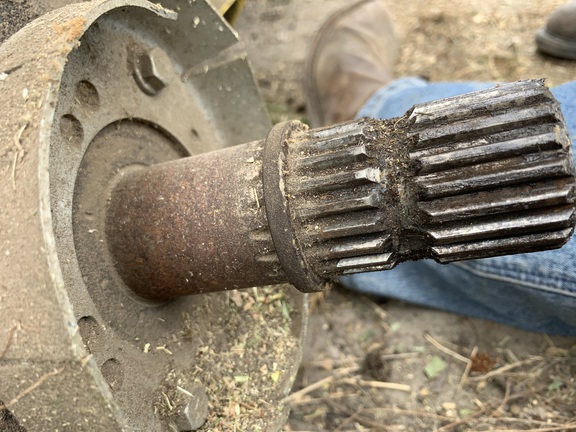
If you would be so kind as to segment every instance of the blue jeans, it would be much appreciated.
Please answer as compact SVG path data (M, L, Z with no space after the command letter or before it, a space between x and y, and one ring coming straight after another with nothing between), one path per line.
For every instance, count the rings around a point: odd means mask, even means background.
M343 285L358 291L499 322L533 331L562 335L576 336L576 241L573 237L562 249L549 251L459 262L445 265L429 260L401 263L393 270L353 275L340 279ZM396 80L373 95L357 116L387 118L401 116L415 104L487 88L494 84L473 82L443 83L430 83L418 78L405 78ZM576 142L576 81L552 88L552 92L560 102L572 142Z

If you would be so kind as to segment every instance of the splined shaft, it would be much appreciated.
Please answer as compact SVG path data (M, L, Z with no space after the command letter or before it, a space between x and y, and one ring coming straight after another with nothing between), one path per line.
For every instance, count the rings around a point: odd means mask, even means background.
M304 292L322 290L324 283L341 275L391 269L401 261L429 258L444 262L557 248L566 243L574 228L575 177L570 143L558 104L540 80L501 85L491 89L419 105L400 118L388 120L363 119L312 131L299 122L287 122L274 127L266 140L150 168L124 179L114 193L109 215L109 240L119 273L131 288L149 299L288 281ZM153 196L175 196L179 214L186 214L186 223L162 210ZM211 195L186 172L205 172L210 165ZM227 220L218 222L226 231L216 239L214 228L200 212L215 213ZM173 231L191 236L174 251L166 236ZM187 178L185 197L161 178ZM230 160L243 160L251 153L250 164L236 163L233 186L225 173L231 169ZM133 199L146 181L146 203ZM242 253L226 248L226 238L233 240ZM147 240L161 225L166 228L153 242ZM196 267L211 271L204 277L194 276ZM146 272L137 263L145 262L153 270ZM224 265L229 267L225 276L217 267ZM169 258L173 260L168 268L164 261Z
M293 131L290 135L286 161L286 191L303 254L317 275L336 275L390 269L401 261L429 258L442 262L532 251L560 247L570 236L574 222L574 189L573 162L569 141L558 105L540 82L527 81L417 106L403 117L386 121L363 119L335 127L311 131Z

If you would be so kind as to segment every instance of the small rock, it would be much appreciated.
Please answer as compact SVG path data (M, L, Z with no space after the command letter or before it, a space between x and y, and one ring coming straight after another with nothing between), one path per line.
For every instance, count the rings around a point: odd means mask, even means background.
M522 411L519 405L515 404L513 404L510 408L509 410L512 415L516 416L520 415L520 414Z

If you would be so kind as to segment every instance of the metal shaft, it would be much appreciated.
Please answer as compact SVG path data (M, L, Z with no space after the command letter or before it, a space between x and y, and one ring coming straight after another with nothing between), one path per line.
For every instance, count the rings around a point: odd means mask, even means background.
M146 298L159 299L204 292L289 282L304 292L321 290L324 283L345 274L390 269L401 261L430 258L443 262L556 248L564 244L573 232L575 187L574 170L570 143L557 102L540 81L526 81L416 106L403 117L385 121L364 119L313 131L296 121L277 125L265 140L135 171L120 182L112 194L107 221L107 237L116 268L129 287Z
M125 177L114 190L107 220L107 238L121 276L130 287L146 298L162 298L214 291L282 283L287 280L276 257L266 218L261 180L263 140L154 166L135 172Z

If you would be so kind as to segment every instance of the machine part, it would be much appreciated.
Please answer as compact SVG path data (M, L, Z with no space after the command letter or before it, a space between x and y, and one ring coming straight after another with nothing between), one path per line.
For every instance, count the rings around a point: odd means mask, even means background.
M304 292L322 290L325 282L353 273L390 269L402 261L429 258L444 262L556 248L566 243L574 228L575 179L571 145L558 104L542 82L533 80L497 86L491 89L416 106L402 118L387 120L364 119L311 131L298 121L276 125L265 140L126 173L112 193L106 227L108 242L116 268L127 285L144 299L160 300L203 292L289 282Z
M2 401L0 401L0 430L8 432L27 432L17 421L8 409L7 409Z
M6 0L0 2L0 43L20 29L27 23L40 16L59 8L88 0ZM209 0L209 2L229 23L234 24L240 15L244 6L245 0ZM155 3L164 4L163 0Z
M209 414L209 402L206 390L201 384L197 384L188 390L178 389L183 394L187 401L183 406L180 412L175 415L171 427L176 432L181 432L196 431L204 425Z
M0 397L17 421L28 430L97 431L167 431L190 403L188 395L201 380L212 406L204 427L215 431L230 399L258 408L259 416L241 409L234 419L242 430L278 430L286 419L287 409L280 402L289 391L299 365L306 324L306 297L291 287L258 288L242 293L217 293L157 303L145 302L125 286L110 263L104 233L108 195L122 177L143 167L255 140L268 132L270 125L241 46L234 33L210 5L200 0L194 2L166 1L164 7L139 0L102 0L74 5L52 12L27 26L0 46L0 100L4 114L0 119L0 201L0 246L3 278L0 282L0 314L3 329L13 330L0 359ZM170 83L153 97L143 92L133 76L140 58L160 50L168 57L172 67L162 67L162 83ZM251 384L235 383L237 375ZM274 381L266 371L275 371Z
M137 83L144 92L152 96L157 94L163 89L168 86L174 75L174 69L172 65L170 57L164 51L158 47L153 47L151 50L141 55L136 61L134 73L134 77Z
M244 6L245 0L209 0L219 12L229 23L234 24L238 18Z

